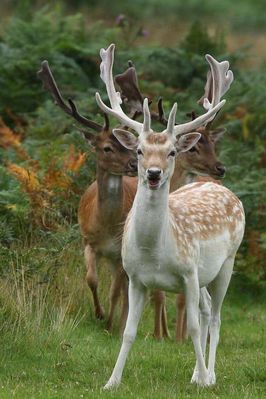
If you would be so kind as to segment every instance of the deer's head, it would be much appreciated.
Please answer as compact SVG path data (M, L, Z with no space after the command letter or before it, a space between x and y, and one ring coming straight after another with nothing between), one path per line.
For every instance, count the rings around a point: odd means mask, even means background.
M197 143L187 151L180 154L178 159L179 165L190 173L202 176L210 176L216 179L222 179L225 175L226 168L219 160L216 153L215 149L215 145L218 140L222 137L225 132L223 128L211 130L202 129L198 128L197 132L201 133L201 136Z
M126 149L117 139L112 133L107 115L105 113L105 122L103 126L88 119L80 114L77 109L74 102L70 99L66 102L61 95L47 61L43 61L41 70L37 74L43 82L45 88L52 96L56 103L64 112L72 117L81 124L87 128L79 129L93 148L97 155L97 166L98 170L105 171L111 174L122 175L136 176L137 172L137 160L136 153L130 149Z
M111 129L103 128L101 132L96 135L92 133L88 132L84 132L84 136L86 137L89 142L91 146L93 146L97 156L97 169L106 172L110 174L118 175L137 176L137 158L136 153L133 149L125 148L115 136Z
M201 137L200 133L195 132L182 135L176 135L173 129L174 125L176 110L176 103L170 114L167 127L162 133L156 133L151 130L150 125L150 116L147 98L144 101L144 118L143 129L138 138L131 132L120 129L114 129L113 133L120 142L125 148L135 150L138 158L138 174L140 182L152 190L157 189L169 180L173 174L175 166L175 160L176 156L183 152L187 151L195 145Z

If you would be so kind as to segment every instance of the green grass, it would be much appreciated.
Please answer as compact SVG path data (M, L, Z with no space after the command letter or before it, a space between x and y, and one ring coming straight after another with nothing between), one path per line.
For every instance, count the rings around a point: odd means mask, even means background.
M43 290L36 294L43 299L26 311L26 317L22 318L22 307L19 317L13 321L9 318L5 318L2 324L0 354L1 363L0 370L0 398L46 398L131 398L166 398L262 398L266 396L266 325L265 304L255 303L248 299L237 305L230 299L226 301L223 311L221 335L217 358L217 383L215 387L202 389L190 384L190 380L195 360L192 345L189 339L184 345L178 345L172 340L157 342L151 337L152 325L152 306L147 306L139 330L137 339L129 356L121 387L113 392L102 392L101 388L111 374L120 346L120 339L115 331L111 336L104 329L104 323L95 321L90 311L85 313L85 307L77 314L71 315L69 302L56 306L50 305L47 291ZM169 324L173 335L174 305L174 296L169 296L168 301ZM87 307L87 295L83 300Z

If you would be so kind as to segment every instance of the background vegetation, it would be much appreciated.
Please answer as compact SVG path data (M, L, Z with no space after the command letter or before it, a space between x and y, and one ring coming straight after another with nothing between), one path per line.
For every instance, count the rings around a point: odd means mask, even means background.
M166 0L162 3L156 0L136 1L115 1L110 8L108 1L81 0L60 2L20 1L1 1L0 72L0 286L2 353L2 397L61 397L99 397L99 388L111 369L119 345L117 336L111 337L103 333L101 325L95 323L90 310L89 296L84 281L82 246L77 223L77 209L80 195L95 177L94 154L71 120L55 107L36 75L42 60L47 59L64 94L75 99L81 111L94 121L103 121L94 99L96 89L104 93L99 77L99 49L113 42L117 44L115 74L124 71L128 59L133 59L139 75L141 90L155 102L162 95L168 110L175 99L179 104L179 121L186 120L186 113L193 109L200 112L195 103L202 94L207 68L203 55L208 52L219 59L229 59L235 77L226 106L216 124L226 126L228 133L219 146L220 157L229 169L224 184L233 190L243 201L247 218L246 234L238 256L225 314L224 341L221 345L220 375L225 375L223 365L230 375L207 394L211 397L227 397L233 388L234 397L261 397L265 391L265 368L258 347L265 345L265 319L259 301L264 300L265 285L266 223L265 213L266 195L266 93L265 46L261 46L265 37L264 1L186 1ZM185 397L205 394L187 385L193 365L193 355L187 360L184 354L191 350L190 344L176 350L180 360L172 359L173 343L154 343L148 339L148 354L158 352L158 359L148 360L142 375L127 376L130 388L122 390L121 397L133 396L135 379L142 385L141 397L151 397L144 381L148 379L158 397L175 397L175 379L185 382L180 388ZM151 311L147 309L137 349L145 359L143 339L152 329ZM109 277L103 269L102 297L107 297ZM174 297L168 296L170 320L174 319ZM244 356L244 366L239 372L235 370L236 359ZM133 368L142 367L143 363L133 354ZM181 370L178 375L171 375L176 360ZM158 370L158 382L152 382L154 368ZM235 345L238 349L232 358L227 358ZM240 379L242 384L237 391L233 382ZM37 383L29 389L31 379ZM248 334L239 340L239 333Z

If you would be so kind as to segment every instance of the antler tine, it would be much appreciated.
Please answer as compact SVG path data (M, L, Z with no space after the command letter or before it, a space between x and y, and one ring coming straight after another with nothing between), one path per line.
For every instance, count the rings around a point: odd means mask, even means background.
M62 96L58 88L52 73L49 67L49 63L46 60L41 63L41 69L37 72L37 76L42 80L44 87L52 96L54 99L56 104L66 113L82 124L93 129L98 132L102 131L102 126L90 120L79 114L79 113L74 103L70 98L68 101L69 105L67 105Z
M165 115L163 107L163 101L162 97L160 97L157 103L158 113L158 119L157 119L162 125L167 126L168 121L165 117Z
M170 112L168 121L166 130L164 131L171 135L175 134L174 133L175 122L177 107L177 103L174 103L174 104L171 111Z
M110 101L111 107L106 106L103 102L99 93L96 93L96 100L100 108L106 113L110 114L114 116L124 124L129 127L133 129L140 135L143 131L143 123L141 123L128 117L123 111L120 105L122 102L120 95L115 89L112 72L113 66L115 45L111 44L107 49L101 49L100 54L102 61L100 66L101 74L101 78L105 84L108 96Z
M145 133L147 133L151 131L151 117L149 109L149 103L147 98L145 98L143 104L143 112L144 116L143 131Z

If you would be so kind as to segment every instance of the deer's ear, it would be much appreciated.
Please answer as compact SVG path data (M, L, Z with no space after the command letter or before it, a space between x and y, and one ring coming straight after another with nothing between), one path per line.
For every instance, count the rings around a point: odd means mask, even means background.
M209 131L209 136L214 143L215 143L221 139L226 132L226 129L224 128L219 128Z
M136 149L138 144L138 140L137 137L134 136L134 134L128 131L121 129L113 129L112 133L120 143L122 146L128 149L132 150Z
M83 134L84 137L90 146L94 147L96 146L97 136L96 134L84 129L80 128L78 128L79 132Z
M189 150L197 143L201 136L201 134L197 132L193 132L193 133L184 134L184 135L177 137L176 145L177 151L181 152L185 152Z

